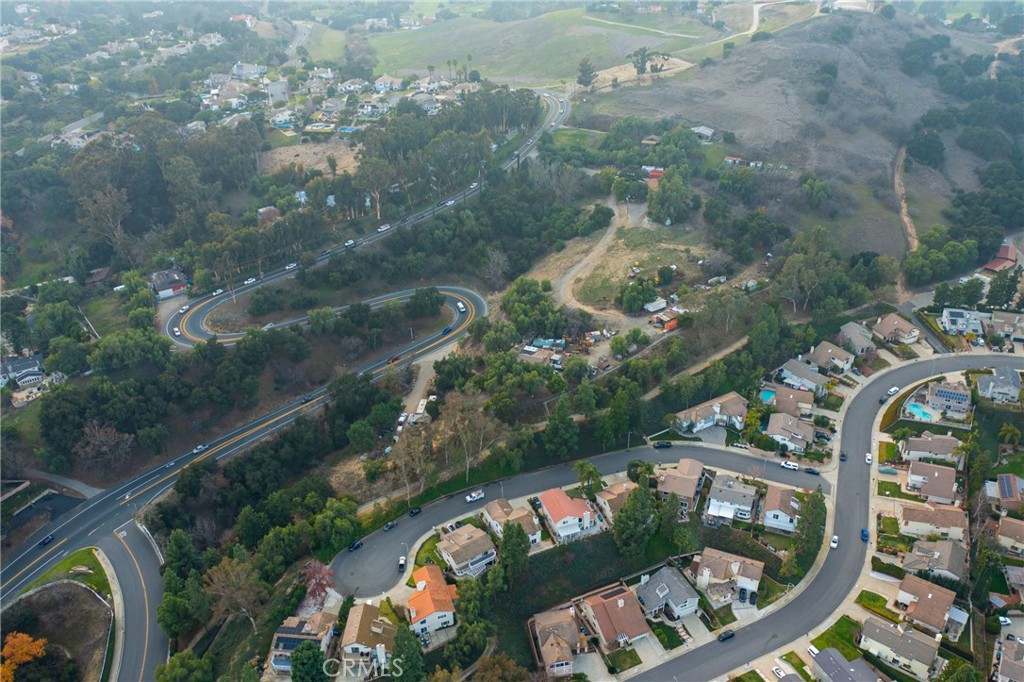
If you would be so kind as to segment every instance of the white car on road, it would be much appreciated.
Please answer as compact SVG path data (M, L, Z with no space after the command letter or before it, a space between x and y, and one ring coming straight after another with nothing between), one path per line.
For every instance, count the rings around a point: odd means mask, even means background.
M178 312L179 314L183 314L187 312L190 308L190 306L188 305L184 305L186 306L181 307Z
M257 281L255 277L250 277L243 282L243 285L248 285L253 284Z
M176 336L181 336L181 332L179 328L178 327L174 327L173 330L173 335Z
M486 496L483 490L477 490L467 495L465 499L467 503L471 503L482 499Z
M839 540L838 536L837 535L833 535L830 544L830 548L834 549L838 548Z
M872 454L869 452L865 454L865 461L868 465L872 464L873 458L872 459Z
M224 293L224 289L217 289L211 293L212 296L218 296Z
M288 271L296 269L299 265L296 263L289 263L291 264L286 265L284 269Z

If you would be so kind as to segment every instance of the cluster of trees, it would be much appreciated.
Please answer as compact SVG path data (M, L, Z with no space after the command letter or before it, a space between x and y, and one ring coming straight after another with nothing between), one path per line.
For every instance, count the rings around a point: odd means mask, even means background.
M706 202L703 213L711 228L710 233L716 248L731 254L734 259L741 263L751 263L755 257L755 249L769 251L791 236L791 230L773 221L762 208L731 219L732 202L727 191ZM753 188L753 175L749 169L728 172L721 177L724 182L728 178L745 178L742 182L750 181L750 187Z
M619 170L634 169L647 165L668 168L672 166L688 167L692 173L702 172L704 159L700 141L687 125L666 119L654 121L631 116L614 122L596 147L577 141L555 144L554 138L548 134L541 137L539 148L541 159L547 162L559 161L577 167L599 167L610 166ZM642 145L640 141L651 135L661 136L658 145Z
M827 514L823 492L820 486L807 495L801 506L800 522L794 534L793 548L784 559L780 572L783 577L799 579L809 571L818 555L822 545Z

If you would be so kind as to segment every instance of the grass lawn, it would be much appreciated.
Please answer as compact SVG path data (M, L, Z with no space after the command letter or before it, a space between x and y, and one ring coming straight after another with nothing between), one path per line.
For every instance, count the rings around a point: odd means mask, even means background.
M787 587L777 582L766 576L762 576L758 590L758 595L757 608L761 609L769 605L774 602L788 591Z
M892 461L899 459L899 454L897 446L895 443L885 442L880 442L879 447L878 460L880 464Z
M751 670L739 676L731 678L731 682L766 682L756 670Z
M579 129L558 129L553 134L554 140L557 145L596 147L601 141L605 134L604 132Z
M617 669L620 673L641 664L641 660L638 654L633 649L620 649L607 656L610 665Z
M797 653L792 651L783 654L781 658L791 665L806 682L813 682L813 678L808 670L804 661Z
M24 489L8 498L0 508L0 522L5 525L15 513L37 496L47 489L48 484L44 483L32 483Z
M659 623L648 621L650 627L664 647L668 650L675 649L683 644L683 640L676 629L668 626L663 623Z
M899 524L896 518L887 516L883 516L880 522L879 527L881 533L894 536L899 534Z
M127 318L120 312L120 298L118 294L111 291L102 296L91 298L84 302L82 308L89 321L101 336L105 336L114 332L123 330L128 328Z
M793 537L769 532L763 532L760 537L760 539L770 545L776 550L787 550L793 546L794 542Z
M991 571L988 589L989 591L1004 595L1010 595L1011 593L1004 574L1000 569L999 571Z
M899 615L886 606L887 602L883 596L863 589L855 600L855 602L872 612L890 621L895 622L899 622Z
M281 130L274 128L270 128L266 134L266 141L270 143L271 148L276 148L295 145L300 142L300 135L287 136Z
M426 540L417 551L414 564L417 568L428 564L427 559L430 558L433 564L443 568L444 564L436 548L440 540L439 535L434 535Z
M37 399L19 409L9 408L4 410L4 426L10 425L16 429L23 443L33 449L46 446L40 432L40 425L41 401Z
M836 647L849 662L861 657L861 652L856 646L856 636L862 626L848 616L844 615L826 631L812 640L812 643L819 651L829 647Z
M898 483L886 481L879 481L877 488L878 495L883 497L903 499L922 502L924 499L917 495L913 495L905 492L901 489Z
M714 611L715 616L721 626L726 626L736 622L736 618L732 611L731 604L729 604Z
M401 624L404 622L398 615L391 602L390 597L380 602L380 613L382 617L386 617L393 623L397 625Z
M835 394L828 394L819 405L823 409L835 412L837 412L841 409L844 399L843 397Z
M96 556L93 548L85 548L71 554L28 586L27 590L45 584L64 579L76 581L87 585L101 595L105 596L110 595L110 585L106 574ZM92 570L92 573L72 574L72 569L77 566L81 566Z
M995 468L991 472L992 476L1003 473L1012 473L1024 478L1024 453L1008 456L1005 464Z
M332 29L318 22L310 22L306 24L311 28L310 36L304 47L309 51L310 58L314 61L330 60L344 53L344 32Z

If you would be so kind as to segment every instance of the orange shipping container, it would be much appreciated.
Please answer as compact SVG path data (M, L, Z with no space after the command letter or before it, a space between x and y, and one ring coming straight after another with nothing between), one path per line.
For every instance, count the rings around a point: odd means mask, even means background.
M665 331L670 331L676 329L678 326L678 318L673 318L675 319L670 320L665 323L663 327Z

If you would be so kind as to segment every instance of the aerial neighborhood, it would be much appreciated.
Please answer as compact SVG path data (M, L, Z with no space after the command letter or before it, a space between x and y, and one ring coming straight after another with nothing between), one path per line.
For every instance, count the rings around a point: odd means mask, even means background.
M158 3L8 3L0 17L0 668L6 680L539 682L801 682L1024 682L1024 128L1024 6L1018 3L816 0L810 3L613 0L606 2Z

